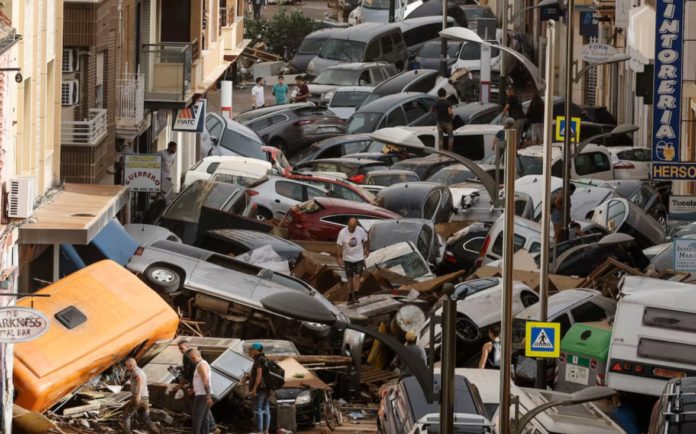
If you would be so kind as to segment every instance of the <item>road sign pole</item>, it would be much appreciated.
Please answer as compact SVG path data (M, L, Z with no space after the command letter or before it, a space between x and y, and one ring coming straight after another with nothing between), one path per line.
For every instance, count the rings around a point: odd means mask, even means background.
M549 272L551 193L552 134L553 100L554 91L556 52L555 54L556 36L556 21L550 20L547 27L546 36L547 43L545 75L546 86L545 93L544 126L544 141L543 170L544 177L542 209L542 226L540 272L540 321L547 321L549 285L548 276ZM537 359L536 388L545 388L545 362L541 359Z
M509 117L505 122L506 151L505 160L505 199L504 216L505 220L503 254L503 300L501 308L501 345L500 380L500 415L499 422L500 434L510 434L510 407L511 401L510 396L512 341L512 301L513 279L513 259L514 249L513 240L515 216L515 167L517 132L513 127L514 121Z
M443 288L445 295L443 304L442 331L443 340L441 348L442 352L441 357L442 361L442 365L440 382L441 386L440 408L440 432L443 434L452 434L454 426L455 375L456 355L456 334L455 330L456 312L456 302L452 298L454 292L454 288L452 284L446 284Z

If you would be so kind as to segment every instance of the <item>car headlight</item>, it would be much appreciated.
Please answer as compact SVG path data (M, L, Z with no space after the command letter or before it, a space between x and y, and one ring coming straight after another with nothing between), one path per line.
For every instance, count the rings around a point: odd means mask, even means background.
M327 91L324 95L324 100L328 102L329 101L332 99L336 92L335 88L334 90Z
M307 66L306 71L307 72L311 73L314 72L315 68L315 65L313 61L310 61Z
M311 403L312 400L311 391L307 390L302 392L296 397L295 401L295 405L303 405Z

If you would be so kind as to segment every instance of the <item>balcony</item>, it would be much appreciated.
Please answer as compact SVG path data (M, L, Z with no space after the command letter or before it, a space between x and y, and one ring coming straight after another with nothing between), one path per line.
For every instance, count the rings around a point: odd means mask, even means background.
M89 115L87 119L82 121L63 121L61 125L61 144L65 145L91 147L98 145L107 134L107 109L89 109Z
M162 103L176 106L181 104L187 105L192 97L192 67L194 59L194 54L198 55L198 43L195 41L191 43L171 42L164 42L152 44L143 44L142 51L144 58L145 81L144 100L149 103Z
M243 37L244 33L244 17L238 16L233 20L235 21L228 22L221 28L222 32L222 38L224 41L224 60L229 61L234 61L241 53L249 42L249 40L245 41Z
M145 80L143 74L125 74L124 78L117 80L116 85L117 88L118 102L116 110L116 128L136 128L144 121L144 110Z

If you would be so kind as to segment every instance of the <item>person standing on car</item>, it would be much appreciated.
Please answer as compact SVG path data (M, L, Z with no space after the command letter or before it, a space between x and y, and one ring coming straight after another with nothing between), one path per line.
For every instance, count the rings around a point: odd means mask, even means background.
M203 360L200 353L197 349L191 349L190 354L191 361L196 365L193 377L192 384L194 395L194 399L192 411L192 434L209 434L211 432L210 420L212 416L210 409L213 405L213 401L211 393L212 388L211 379L211 369L207 361Z
M521 132L526 121L522 105L520 99L515 94L513 87L508 87L506 91L507 99L506 104L503 109L502 116L503 121L507 117L511 117L515 122L513 127L517 130L518 138L521 138Z
M365 260L369 254L369 241L367 232L362 227L358 227L357 219L353 217L349 220L348 225L339 232L337 239L337 256L339 266L344 267L349 289L349 303L357 303L357 292L359 288L361 275L365 268Z
M267 360L263 351L263 345L259 342L254 342L249 349L249 355L254 360L250 375L249 382L250 394L251 398L256 400L256 412L258 433L269 434L271 418L270 409L270 391L266 386L264 382L264 375L268 368L267 364Z
M439 146L441 150L444 150L444 133L446 132L448 136L448 143L447 150L451 152L453 151L454 138L453 135L453 113L452 104L447 99L447 95L445 89L441 88L438 91L438 99L432 107L431 111L436 114L437 127L439 138Z
M131 418L138 413L142 413L144 421L151 430L156 433L160 432L156 424L150 419L149 412L149 395L146 375L142 369L137 364L136 359L130 358L125 361L125 367L130 375L130 381L131 397L124 409L122 418L123 428L123 432L127 434L131 434Z
M284 83L284 76L280 75L282 76L278 76L278 83L273 86L272 90L272 94L275 98L275 104L278 105L282 104L286 104L287 101L288 85Z
M265 106L265 100L264 87L265 83L263 77L256 77L256 85L252 87L251 93L252 99L252 104L254 109L261 108Z
M177 142L171 141L167 144L167 148L157 153L161 158L161 174L162 178L161 189L162 193L166 196L171 190L173 186L171 173L176 157L175 155L177 150Z
M302 75L295 76L296 89L296 93L294 101L297 103L303 102L307 102L309 97L309 89L305 79Z

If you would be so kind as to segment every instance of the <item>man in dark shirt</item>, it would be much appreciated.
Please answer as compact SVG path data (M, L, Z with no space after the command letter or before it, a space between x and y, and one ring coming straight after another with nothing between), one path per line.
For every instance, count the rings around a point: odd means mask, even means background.
M309 89L303 76L299 75L295 77L297 92L295 98L295 102L299 103L300 102L307 102L309 95Z
M452 121L453 117L453 112L451 103L446 98L446 92L442 87L438 91L438 101L433 105L432 110L437 116L437 127L439 138L439 148L444 150L444 133L447 132L448 138L448 145L447 149L451 152L453 151L453 146L454 142Z
M252 399L256 399L257 433L269 434L271 416L270 411L269 397L270 392L263 380L264 373L267 369L267 360L263 351L263 345L259 342L254 342L249 349L249 356L253 358L254 362L250 373L249 382L250 395Z
M509 87L506 91L507 98L506 103L503 109L503 120L507 116L515 120L514 127L517 131L519 140L521 137L521 133L526 122L524 111L520 99L516 96L513 88Z

